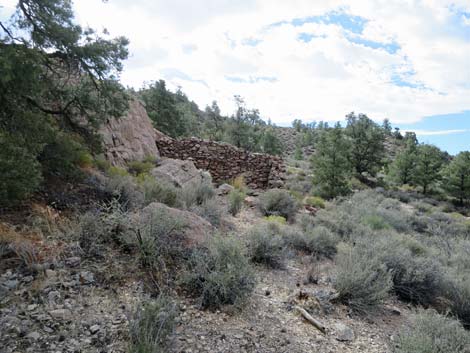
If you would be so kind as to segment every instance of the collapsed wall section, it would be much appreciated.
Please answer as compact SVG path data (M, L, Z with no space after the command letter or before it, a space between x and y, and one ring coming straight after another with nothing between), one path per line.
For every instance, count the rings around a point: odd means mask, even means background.
M281 158L265 154L255 153L250 153L246 151L235 147L229 144L192 138L186 139L173 139L157 131L156 143L161 156L169 158L187 160L192 160L197 168L209 171L213 179L217 183L221 183L230 181L240 175L244 175L247 185L252 188L261 189L280 187L283 183L283 176L285 169L283 162Z

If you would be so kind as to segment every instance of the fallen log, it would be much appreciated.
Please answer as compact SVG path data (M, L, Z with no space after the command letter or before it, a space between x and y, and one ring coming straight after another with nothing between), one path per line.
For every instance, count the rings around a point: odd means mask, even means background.
M298 306L294 307L297 309L302 316L316 328L320 331L325 334L326 333L326 329L324 325L320 322L314 318L304 309Z

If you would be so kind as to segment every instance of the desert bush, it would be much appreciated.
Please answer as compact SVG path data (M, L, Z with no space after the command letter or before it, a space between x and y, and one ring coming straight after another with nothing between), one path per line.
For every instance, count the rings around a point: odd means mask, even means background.
M151 171L151 169L155 167L155 163L154 163L150 161L132 161L128 163L128 169L130 173L134 175L147 174Z
M168 274L167 269L180 263L184 258L188 256L185 252L183 245L183 236L181 231L185 226L184 220L177 217L171 214L163 207L153 207L150 205L141 213L136 226L137 230L136 245L138 249L140 261L143 266L153 271L160 276L164 276Z
M108 244L113 243L126 247L130 244L128 240L132 227L132 223L127 212L117 200L113 200L108 204L103 204L98 209L86 212L79 217L76 227L74 229L74 233L81 248L87 256L97 257L101 257Z
M286 232L285 233L284 239L287 245L296 250L303 251L316 256L317 257L324 257L331 258L336 252L336 247L340 240L339 236L333 233L328 228L321 226L309 227L304 231L294 230Z
M181 283L191 295L197 297L202 308L213 309L217 309L224 305L232 305L239 309L254 289L255 281L254 274L248 259L243 253L242 247L239 241L232 237L228 237L214 236L208 243L206 247L195 250L192 254L188 262L188 267L186 272L181 279Z
M216 200L212 198L204 201L201 205L193 206L189 209L193 212L205 219L214 226L218 227L221 222L223 210Z
M135 312L130 324L130 346L129 351L132 353L147 353L166 352L169 345L169 336L173 333L175 325L175 320L177 313L175 304L166 296L161 295L155 300L142 303Z
M240 192L245 194L247 191L246 183L245 179L243 175L240 175L238 176L232 180L230 184L237 190Z
M262 213L266 216L270 216L272 215L285 217L287 220L291 221L294 217L297 210L297 203L295 199L285 190L276 189L272 189L267 191L260 196L259 201L259 207Z
M398 337L397 344L395 351L397 353L470 353L470 333L463 328L458 321L443 316L432 310L421 311L413 317L413 324L411 328L404 328Z
M449 274L447 280L445 281L446 291L446 299L448 300L449 308L452 314L456 316L461 322L464 327L468 329L470 328L470 277L464 277L460 275L456 274Z
M96 156L94 160L94 164L98 170L102 171L103 172L108 172L112 166L111 165L111 164L104 156L100 155L98 156Z
M430 305L435 303L442 293L442 284L444 280L444 269L438 261L432 258L428 248L411 236L402 235L391 232L381 235L377 235L373 241L364 242L363 246L368 248L386 267L392 276L393 286L394 293L402 300L423 305Z
M392 287L392 277L390 272L375 254L364 247L364 244L358 244L353 247L343 244L339 248L336 258L337 268L337 273L334 285L339 295L338 299L349 306L352 310L360 314L367 314L376 311L381 303L389 297L389 293Z
M268 223L265 223L254 226L248 233L248 247L249 257L253 262L263 264L272 268L283 268L285 255L283 247L283 241L279 233L279 228Z
M271 215L272 216L267 216L263 218L268 222L277 223L281 225L286 225L287 223L287 219L281 216L277 216Z
M309 196L304 199L304 204L314 207L319 208L325 208L325 201L321 197L315 196Z
M182 202L186 208L196 205L202 205L206 201L210 199L215 196L215 191L213 186L210 180L206 180L201 182L195 182L186 184L182 189L180 195Z
M368 215L363 218L363 223L368 226L372 229L375 230L379 230L388 229L391 227L390 226L381 216L377 215Z
M229 200L229 205L228 209L229 213L235 216L241 211L245 197L245 193L242 191L237 190L239 189L235 189L230 192L228 196Z
M165 181L157 181L154 176L146 175L141 175L138 179L139 185L142 192L144 200L144 204L147 205L153 202L158 202L163 203L171 207L175 207L179 206L178 191L175 186Z
M122 170L114 167L113 166L109 176L106 180L104 186L104 190L110 194L122 204L124 208L129 209L133 209L138 208L142 206L144 202L144 197L142 193L139 189L137 185L132 177L126 173L122 173Z

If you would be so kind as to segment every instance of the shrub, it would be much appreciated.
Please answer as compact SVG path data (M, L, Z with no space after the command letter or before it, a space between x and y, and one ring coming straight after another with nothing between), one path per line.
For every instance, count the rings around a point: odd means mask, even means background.
M117 201L113 200L109 205L102 205L99 209L85 213L80 216L77 227L75 231L79 244L83 251L89 256L95 256L100 257L103 253L109 243L113 242L125 246L129 245L128 239L132 225L127 213Z
M367 250L363 245L358 244L352 248L346 245L340 246L336 257L337 269L337 274L334 285L339 295L338 299L349 306L354 311L361 314L366 314L377 310L378 306L389 296L389 292L392 287L392 281L391 274L375 254Z
M221 222L222 214L222 209L218 203L216 199L209 199L204 201L201 205L191 207L190 210L208 221L214 226L219 226Z
M151 169L155 167L155 164L150 161L132 161L128 163L128 169L131 174L136 175L145 174L149 173Z
M365 217L364 216L363 223L371 228L371 229L376 230L389 229L390 227L388 223L381 217L378 215L370 215Z
M122 204L124 208L129 209L134 209L140 207L144 202L144 196L134 181L134 179L124 171L125 173L123 174L121 169L112 166L109 178L107 178L104 186L105 190L109 193Z
M33 154L28 151L24 146L17 145L15 141L11 141L0 132L0 206L2 206L14 204L26 198L38 189L42 181L41 166Z
M274 227L270 224L262 224L253 227L248 234L249 239L248 242L249 256L253 262L263 264L272 268L284 268L284 258L283 241L278 232L278 227Z
M247 189L245 179L243 175L240 175L238 176L232 180L231 184L234 188L240 192L245 193L246 193Z
M182 188L180 197L185 207L189 208L194 205L201 205L206 201L210 199L215 196L215 191L213 186L210 180L204 180L206 181L189 183Z
M141 212L138 222L137 244L141 264L160 275L166 275L165 271L169 267L175 265L187 256L184 251L182 230L185 225L184 221L172 215L165 206L157 205L150 205Z
M340 240L338 236L323 226L318 226L314 227L308 227L304 232L294 231L286 232L284 239L289 246L299 251L303 251L314 255L318 257L322 256L330 258L336 253L336 247Z
M280 216L276 216L272 215L264 218L267 222L271 222L280 224L281 225L285 225L287 224L287 220L284 217Z
M236 189L235 189L230 192L228 196L229 200L229 213L235 216L241 211L245 197L245 193Z
M138 177L139 186L142 191L144 200L144 204L147 205L154 201L158 202L163 203L171 207L177 207L179 202L178 197L178 191L175 186L165 181L157 181L153 176L147 175L142 175Z
M315 196L310 196L305 198L304 203L307 205L318 208L325 208L325 201L321 197Z
M253 272L247 257L244 256L240 242L234 238L224 238L220 236L214 236L209 242L206 248L202 248L195 250L189 260L187 272L183 276L181 282L190 294L198 298L202 308L217 309L224 305L232 305L238 308L244 303L254 288L255 280Z
M457 317L461 322L466 329L470 328L470 277L462 278L455 275L446 280L446 298L449 302L449 306L451 313Z
M398 337L398 343L395 352L400 353L466 353L470 352L470 333L461 326L458 321L446 317L439 314L432 310L418 312L414 317L412 328L407 328L402 330Z
M111 167L111 163L107 160L106 160L104 156L96 156L94 160L94 164L100 171L105 172L107 173L110 169Z
M262 194L259 199L259 205L260 209L265 216L275 215L276 216L281 216L285 217L289 221L293 219L297 210L297 203L295 200L287 191L278 189L272 189Z
M175 320L177 312L175 305L167 296L160 295L156 300L141 304L135 313L130 325L130 347L129 351L132 353L145 353L166 352L168 347L168 337L173 333L175 325Z

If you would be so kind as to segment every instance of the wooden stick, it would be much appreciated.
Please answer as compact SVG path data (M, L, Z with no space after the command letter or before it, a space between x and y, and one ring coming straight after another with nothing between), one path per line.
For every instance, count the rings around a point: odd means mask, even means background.
M315 319L304 309L298 306L294 307L299 311L302 316L308 321L316 328L320 331L325 334L326 333L326 329L324 325Z

